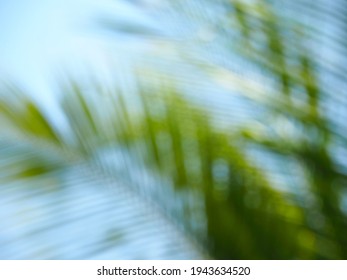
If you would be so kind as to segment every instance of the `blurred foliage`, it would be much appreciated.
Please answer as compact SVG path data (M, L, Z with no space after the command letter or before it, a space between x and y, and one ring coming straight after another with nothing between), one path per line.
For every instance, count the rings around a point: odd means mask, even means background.
M16 89L8 89L13 97L6 95L0 101L1 120L9 133L3 137L26 143L26 151L40 151L45 146L47 152L31 154L30 163L19 156L15 158L16 172L4 168L10 163L2 163L1 177L6 179L7 175L22 177L51 174L78 162L89 161L113 180L126 182L138 194L160 209L167 218L206 253L203 257L222 259L347 259L347 214L343 202L346 190L346 162L338 162L332 148L339 143L347 143L346 135L335 127L333 118L324 112L324 100L332 95L320 84L316 57L307 49L304 36L295 30L295 23L281 16L276 7L267 1L217 1L215 5L222 5L226 16L224 24L216 27L221 36L230 35L233 46L224 38L227 50L235 52L253 67L264 73L264 78L271 86L265 86L228 68L196 56L190 48L170 42L184 57L186 63L193 65L209 74L213 83L231 86L230 94L240 94L264 110L262 125L260 129L253 123L232 129L215 126L213 114L181 90L173 74L169 82L153 87L135 71L137 93L130 94L117 87L107 89L96 83L88 86L88 90L78 82L70 81L61 89L63 93L60 107L68 125L68 131L61 133L45 116L37 105ZM289 170L284 180L295 190L281 189L273 179L277 171L266 169L266 157L280 158L279 165L295 164L296 171ZM124 157L131 158L120 167L107 165L99 152L106 148L118 149ZM153 191L144 189L134 176L152 176L156 181ZM187 15L179 8L183 1L176 1L175 11L187 20L204 20L204 13ZM161 194L161 188L172 188L171 196ZM134 171L139 165L146 175L140 175ZM142 30L132 27L131 32L141 34ZM278 122L291 128L287 130L277 126ZM6 147L2 147L1 153L6 159ZM219 16L215 21L215 25L221 24ZM254 154L253 150L262 152L261 156ZM291 181L291 176L297 176L298 180ZM200 50L204 44L196 44ZM111 29L117 29L116 23ZM202 221L195 220L202 216Z

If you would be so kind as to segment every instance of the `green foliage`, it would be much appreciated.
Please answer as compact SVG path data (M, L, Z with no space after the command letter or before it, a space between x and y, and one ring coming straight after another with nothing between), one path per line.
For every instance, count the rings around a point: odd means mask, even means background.
M345 134L336 131L331 120L325 113L322 106L323 100L331 95L320 85L315 59L306 48L303 37L295 32L290 23L283 22L279 12L264 0L250 3L241 1L226 1L231 24L241 40L231 48L254 67L264 72L264 79L273 86L265 87L252 81L225 67L190 56L191 49L187 48L187 63L196 66L208 73L214 85L221 84L232 85L233 89L229 93L243 95L254 105L265 110L259 121L263 123L261 131L253 124L236 129L227 129L216 126L214 121L216 117L177 86L151 87L139 80L137 93L132 95L117 88L103 91L99 85L93 85L86 90L79 82L69 82L67 87L62 87L63 97L60 106L69 126L66 137L58 137L57 129L51 124L34 103L14 89L15 103L6 99L0 101L0 114L21 141L38 141L47 145L53 152L40 157L36 155L29 162L20 157L16 157L15 165L24 167L10 173L20 178L54 173L78 162L88 161L97 169L109 171L103 158L96 155L105 148L120 149L123 156L131 158L125 174L115 166L107 175L112 180L126 182L136 194L150 200L164 215L210 257L220 259L347 259L347 214L343 207L344 192L346 187L346 169L338 162L332 149L340 141L347 143ZM298 191L281 189L273 179L277 171L265 168L266 157L280 159L280 164L293 163L298 171L293 173L289 170L281 180ZM146 175L155 178L155 194L173 188L172 195L155 199L155 195L134 182L135 167L140 165ZM278 121L291 126L291 131L284 131L275 126ZM263 152L262 157L251 154L253 149ZM298 177L294 186L289 176ZM37 146L32 145L28 148L36 151ZM202 221L197 222L195 217L203 217Z

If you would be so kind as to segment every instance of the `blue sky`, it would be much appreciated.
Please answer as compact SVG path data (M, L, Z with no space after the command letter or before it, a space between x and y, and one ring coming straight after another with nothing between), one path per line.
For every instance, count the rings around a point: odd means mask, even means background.
M7 2L2 1L0 5L0 36L1 40L0 49L0 71L2 79L12 81L20 85L33 94L39 102L49 102L51 98L51 93L49 83L52 79L52 74L59 69L67 68L69 64L73 64L87 59L90 60L93 58L92 53L97 53L100 51L95 40L91 36L87 34L87 25L93 9L92 1L83 1L79 0L71 1L60 1L56 0L44 1L32 0L28 1L18 0Z
M56 78L56 72L69 70L73 72L77 68L88 66L101 68L110 63L107 41L99 29L97 31L97 20L106 15L117 17L145 20L139 11L122 1L102 0L75 0L71 1L51 0L46 1L32 0L15 0L11 1L0 1L0 74L2 80L11 80L22 85L31 92L40 91L39 103L47 98L48 83ZM117 45L117 39L114 35L111 42Z
M136 20L144 22L148 21L144 15L143 11L135 8L131 1L109 0L45 0L16 0L8 1L0 0L0 81L13 82L21 87L35 98L52 120L61 124L60 112L55 101L54 84L67 74L82 75L92 72L104 78L110 75L110 70L116 63L116 47L123 47L129 53L129 45L124 38L119 38L114 34L110 36L99 28L98 21L104 16L116 19L129 19L131 23Z

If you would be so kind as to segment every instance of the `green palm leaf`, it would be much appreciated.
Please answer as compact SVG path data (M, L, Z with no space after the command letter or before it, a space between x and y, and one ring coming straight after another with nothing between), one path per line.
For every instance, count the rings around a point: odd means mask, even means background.
M344 85L346 79L334 73L341 66L331 67L309 50L310 42L319 42L324 35L286 14L276 5L263 1L177 1L166 7L170 12L169 20L180 19L167 34L132 27L129 35L140 34L154 44L160 43L163 47L163 56L155 51L137 64L133 73L135 92L124 92L121 85L108 90L96 84L88 85L71 81L64 87L60 106L67 123L67 129L64 133L52 125L37 106L17 90L11 90L14 99L2 98L0 105L0 113L6 128L0 151L4 159L1 177L8 181L16 177L39 181L43 178L59 178L61 186L68 185L68 175L71 171L76 185L85 186L92 182L96 185L108 185L115 191L115 205L107 209L126 203L136 205L117 212L118 217L109 221L122 226L112 230L104 241L96 240L93 248L77 257L94 257L111 246L118 248L127 242L126 236L136 233L141 248L152 242L151 235L157 240L174 239L163 246L169 253L161 255L188 258L249 259L346 259L347 214L345 205L346 163L335 151L345 150L346 138L340 117L327 111L326 104L346 104L343 90L328 88L322 79L329 74ZM287 4L289 11L306 7L305 1ZM148 234L147 228L156 224L159 230ZM343 44L337 39L333 46L340 49ZM218 97L224 98L218 104L211 102ZM180 23L188 24L184 33ZM140 70L144 62L147 75ZM124 223L127 217L133 217L132 222ZM317 4L316 10L318 14L323 8ZM185 254L177 254L178 246ZM116 31L118 23L111 26Z

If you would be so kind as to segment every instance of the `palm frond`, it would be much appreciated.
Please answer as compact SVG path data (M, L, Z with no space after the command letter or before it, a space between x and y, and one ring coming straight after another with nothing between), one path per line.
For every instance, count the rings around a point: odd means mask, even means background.
M345 91L323 80L327 76L343 85L347 81L335 72L340 72L340 66L331 65L322 59L316 46L323 35L293 17L292 10L288 15L271 1L176 1L164 9L171 21L176 19L167 34L159 34L131 28L131 34L139 33L154 43L162 42L164 55L153 52L137 65L139 69L146 62L146 73L133 71L135 92L123 92L121 86L106 89L96 84L86 86L74 81L67 82L63 90L60 107L67 122L67 131L62 133L50 123L39 108L28 98L14 90L14 99L1 98L0 113L6 128L0 152L6 160L0 164L5 167L2 177L32 178L36 179L64 177L62 185L69 184L63 172L71 172L76 184L83 186L89 182L110 186L116 193L115 207L123 204L135 206L116 211L110 206L104 209L117 216L109 222L119 224L123 232L138 237L137 247L146 248L147 243L172 237L165 228L175 231L174 240L164 245L168 252L177 252L175 248L179 243L186 257L229 259L346 259L347 213L345 205L346 163L336 151L345 151L346 137L340 115L328 110L330 106L346 105ZM114 244L109 240L120 240L116 230L108 238L106 242L95 240L95 249L86 250L83 256L94 257ZM217 106L211 102L219 93L224 98ZM308 3L304 0L287 7L305 7ZM150 226L159 226L158 231L146 231ZM203 94L211 97L204 102L200 100ZM246 114L240 114L237 108L243 106ZM338 39L334 44L336 49L342 48ZM55 228L62 224L52 223L51 227ZM127 243L126 238L116 246ZM337 51L338 56L344 57L342 52ZM318 4L317 11L324 8ZM227 126L219 124L222 119ZM225 99L226 94L234 99Z

